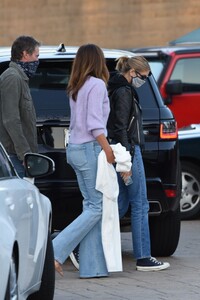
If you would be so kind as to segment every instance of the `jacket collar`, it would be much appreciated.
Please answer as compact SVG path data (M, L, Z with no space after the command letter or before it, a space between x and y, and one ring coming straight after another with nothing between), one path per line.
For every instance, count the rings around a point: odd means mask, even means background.
M29 78L28 77L20 66L20 64L19 66L16 62L12 61L11 61L9 65L9 67L11 67L18 71L20 75L24 80L29 81Z

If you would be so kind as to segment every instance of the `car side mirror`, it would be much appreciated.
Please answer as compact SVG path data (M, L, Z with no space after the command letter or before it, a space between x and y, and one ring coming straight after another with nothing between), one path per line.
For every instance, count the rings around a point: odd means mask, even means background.
M169 95L178 95L182 94L183 90L183 85L181 80L171 80L167 82L166 85L166 93Z
M26 153L24 157L24 162L26 174L29 177L34 178L32 177L37 178L45 176L52 174L55 170L55 165L54 161L50 158L44 155L35 153Z

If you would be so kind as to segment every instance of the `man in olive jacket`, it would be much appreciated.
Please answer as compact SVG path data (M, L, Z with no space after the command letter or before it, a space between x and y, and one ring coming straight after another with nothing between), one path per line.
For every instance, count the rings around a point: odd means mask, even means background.
M29 87L29 78L35 74L38 65L39 49L40 43L30 36L19 36L13 43L11 50L11 61L8 69L4 71L0 77L0 141L8 153L20 177L25 176L24 171L23 162L25 153L38 151L37 141L36 120L36 115Z

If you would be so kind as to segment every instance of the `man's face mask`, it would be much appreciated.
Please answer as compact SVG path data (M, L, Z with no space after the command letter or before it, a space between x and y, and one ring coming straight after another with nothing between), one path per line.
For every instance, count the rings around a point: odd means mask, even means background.
M23 68L23 69L26 74L29 78L34 76L36 72L37 68L39 64L39 61L25 62L21 62L21 61L17 63Z

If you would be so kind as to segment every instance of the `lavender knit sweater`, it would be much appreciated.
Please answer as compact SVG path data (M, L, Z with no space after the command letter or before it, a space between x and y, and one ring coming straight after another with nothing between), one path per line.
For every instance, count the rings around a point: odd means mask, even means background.
M80 144L92 141L96 139L99 135L103 134L107 137L107 133L106 126L108 117L110 110L110 106L106 86L103 80L90 76L86 81L79 91L76 102L70 98L71 119L70 124L70 132L69 143Z

